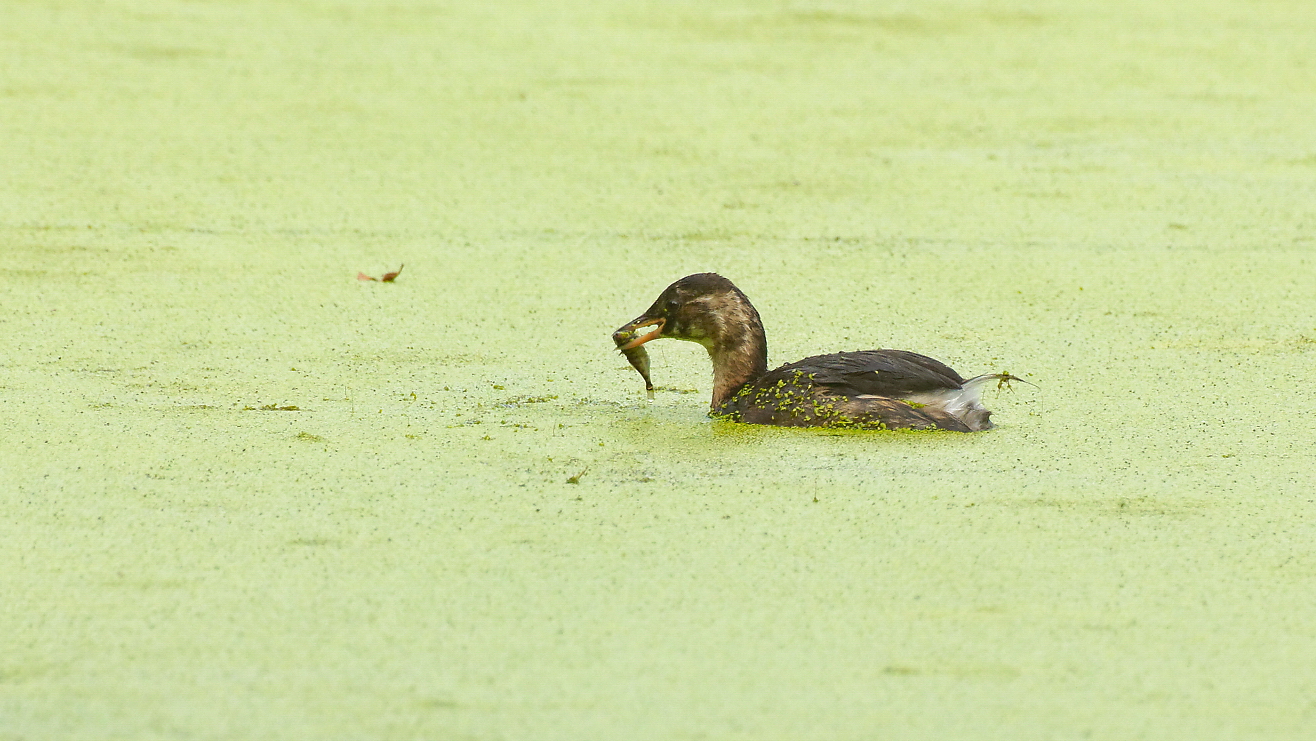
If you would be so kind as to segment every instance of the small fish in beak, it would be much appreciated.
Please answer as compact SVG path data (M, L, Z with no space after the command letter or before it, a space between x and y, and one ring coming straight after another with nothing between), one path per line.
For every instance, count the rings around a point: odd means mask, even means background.
M650 320L642 317L625 325L613 333L614 342L631 365L638 371L645 383L647 392L652 395L654 388L649 373L650 365L647 350L641 345L661 334L662 320ZM642 335L638 332L639 328L653 324L659 324L658 330Z

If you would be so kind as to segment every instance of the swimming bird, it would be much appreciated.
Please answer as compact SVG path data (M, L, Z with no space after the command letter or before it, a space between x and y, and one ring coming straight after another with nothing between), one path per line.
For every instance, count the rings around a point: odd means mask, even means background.
M1006 373L980 375L967 380L942 362L913 352L883 349L817 355L768 371L766 335L759 314L742 291L729 280L715 273L701 273L683 277L666 288L648 310L613 333L614 342L643 377L649 390L648 357L642 345L657 339L675 339L695 342L706 347L713 365L713 390L709 416L752 424L883 429L936 429L965 432L991 429L990 412L981 403L981 393L988 382L1007 383L1018 378ZM646 333L639 331L650 326L657 328Z

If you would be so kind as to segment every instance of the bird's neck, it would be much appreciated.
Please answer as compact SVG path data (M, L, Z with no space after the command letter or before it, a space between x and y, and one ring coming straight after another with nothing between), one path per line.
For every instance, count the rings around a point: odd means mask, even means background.
M707 347L713 366L714 383L711 407L716 410L735 395L743 386L767 373L767 351L766 336L757 313L746 301L747 311L741 322L730 323L729 329Z

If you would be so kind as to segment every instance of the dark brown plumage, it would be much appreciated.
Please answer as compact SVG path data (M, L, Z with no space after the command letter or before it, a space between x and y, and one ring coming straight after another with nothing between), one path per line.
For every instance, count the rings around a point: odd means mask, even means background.
M874 350L814 356L768 371L766 337L758 312L734 284L714 272L690 275L671 284L645 313L617 330L613 339L649 384L647 355L641 345L654 339L669 338L696 342L707 348L715 370L710 415L753 424L901 429L938 429L968 432L991 428L990 412L979 403L983 385L992 380L1019 380L1007 374L986 374L966 381L957 372L933 358L902 350ZM652 325L658 329L642 335L639 330Z

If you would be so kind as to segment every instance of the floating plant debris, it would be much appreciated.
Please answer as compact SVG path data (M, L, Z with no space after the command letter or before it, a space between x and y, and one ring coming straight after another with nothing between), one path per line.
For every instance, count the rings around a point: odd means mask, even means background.
M394 282L402 270L405 265L401 265L396 271L386 273L380 278L375 278L366 274L363 272L358 272L357 280L361 281Z

